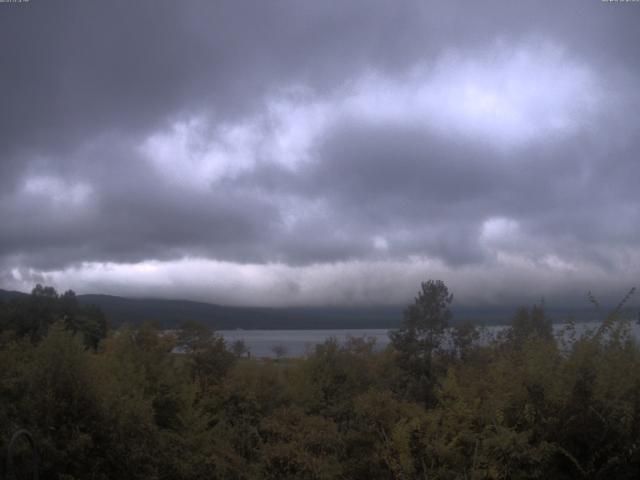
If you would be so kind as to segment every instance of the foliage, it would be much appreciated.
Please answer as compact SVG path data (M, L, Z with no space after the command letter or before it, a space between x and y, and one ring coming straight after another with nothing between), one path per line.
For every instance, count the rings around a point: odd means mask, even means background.
M43 288L26 304L3 305L0 338L0 450L3 456L11 432L26 426L35 436L41 459L41 478L48 479L332 479L564 479L637 478L640 473L640 349L628 326L619 318L608 322L606 332L583 332L570 321L564 328L562 341L552 336L548 319L540 307L519 309L505 334L483 343L477 330L469 325L452 330L447 344L450 293L436 282L426 284L407 315L403 331L388 349L378 350L371 339L354 338L341 345L335 338L318 345L303 358L259 359L232 352L221 337L205 328L190 323L178 332L162 332L149 325L113 330L94 347L81 328L73 328L63 315L62 298ZM19 317L30 320L23 330L15 323L21 308L44 315L38 323L25 312ZM428 377L431 397L427 403L415 384ZM428 376L416 367L429 368Z
M433 369L433 362L434 354L440 349L443 336L452 316L450 308L453 298L444 282L440 280L430 280L421 284L421 289L414 301L405 311L403 324L401 328L390 333L391 342L398 355L398 363L406 376L410 396L430 403L433 399L432 390L435 384L435 379Z
M547 316L544 309L544 304L531 306L531 308L523 307L518 308L507 333L508 341L513 343L517 346L521 346L526 340L532 336L536 336L543 339L550 340L553 338L552 327L552 322Z
M95 349L100 341L107 335L107 324L106 319L101 310L94 306L80 306L73 291L69 290L60 296L53 287L47 287L37 284L29 296L16 298L5 304L0 303L0 330L7 336L13 335L19 337L29 338L33 342L37 342L47 335L50 327L55 323L59 321L63 323L67 329L81 334L85 344Z

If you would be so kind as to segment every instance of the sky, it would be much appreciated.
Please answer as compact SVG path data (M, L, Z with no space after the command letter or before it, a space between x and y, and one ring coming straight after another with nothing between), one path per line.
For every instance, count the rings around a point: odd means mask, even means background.
M396 305L411 300L424 279L444 279L459 305L531 304L542 298L553 304L584 304L589 289L602 299L620 299L640 278L640 2L590 0L506 1L345 0L335 1L63 1L34 0L0 5L0 288L28 291L38 282L77 292L192 299L231 305Z

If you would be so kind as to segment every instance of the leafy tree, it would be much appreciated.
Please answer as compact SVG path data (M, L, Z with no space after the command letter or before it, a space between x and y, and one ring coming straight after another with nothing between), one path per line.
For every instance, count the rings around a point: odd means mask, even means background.
M307 415L299 408L294 407L278 410L261 422L260 429L263 442L260 461L257 468L259 478L278 480L326 480L341 478L342 474L342 466L339 460L339 454L341 450L341 439L334 421L318 416Z
M456 353L461 360L466 360L472 352L474 345L480 338L480 333L475 325L467 322L456 326L452 329L452 340L454 352Z
M42 340L47 334L50 327L57 321L61 321L67 329L80 335L86 346L96 349L100 341L106 337L108 329L106 319L100 308L92 305L88 306L80 306L74 293L71 289L60 296L53 287L37 284L27 298L17 298L0 308L0 330L11 333L19 337L25 337L36 343Z
M49 328L59 317L59 313L58 294L54 288L37 284L32 291L30 296L26 299L16 301L13 306L13 314L10 323L17 335L30 338L32 342L36 342L42 339L47 333Z
M426 417L424 408L419 404L402 401L389 391L370 390L358 396L354 404L354 420L347 436L348 440L349 457L358 457L345 462L350 471L350 478L424 478L426 474L424 443L422 439L425 434Z
M59 297L59 303L60 315L66 327L74 333L78 332L82 335L85 345L95 350L98 346L99 342L107 336L107 322L103 313L99 307L92 305L81 307L73 290L69 290Z
M301 363L299 373L302 378L296 386L298 395L311 413L323 415L338 420L347 418L351 415L354 396L369 389L375 381L372 375L371 363L374 343L370 341L360 341L353 339L349 341L344 345L340 345L335 337L327 339L324 343L315 346L314 351Z
M529 337L534 336L549 341L553 340L552 320L546 314L543 302L541 304L532 306L531 308L523 307L518 308L515 315L512 320L511 325L507 333L508 340L521 347Z
M277 359L281 359L287 355L288 351L287 347L285 345L279 344L275 344L271 349Z
M236 355L228 350L224 338L205 326L194 322L186 322L178 333L177 342L187 355L187 361L192 376L203 391L213 385L220 383L225 375L237 360Z
M231 350L235 356L239 358L245 356L250 357L250 351L248 347L244 341L240 339L234 341L231 345Z

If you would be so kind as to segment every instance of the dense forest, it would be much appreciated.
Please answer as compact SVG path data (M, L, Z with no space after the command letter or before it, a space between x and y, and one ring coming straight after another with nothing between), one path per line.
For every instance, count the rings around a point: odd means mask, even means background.
M331 338L302 358L261 359L248 357L242 344L229 345L212 330L192 323L169 335L149 325L109 329L100 309L79 305L73 291L59 295L53 288L37 286L30 296L0 303L0 453L5 456L12 433L24 427L32 433L38 452L40 479L438 479L637 478L640 474L640 350L618 308L604 316L598 329L579 333L570 320L556 338L542 304L515 311L510 327L487 341L472 324L450 327L452 296L442 281L423 282L415 300L405 311L402 326L391 333L391 344L381 352L369 338L353 338L344 345ZM17 472L28 473L30 452L22 442L11 455Z

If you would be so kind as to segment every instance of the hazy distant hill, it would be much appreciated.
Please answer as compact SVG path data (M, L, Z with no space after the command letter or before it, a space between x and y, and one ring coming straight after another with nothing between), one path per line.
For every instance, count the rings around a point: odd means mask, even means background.
M96 294L78 295L79 302L84 305L91 304L99 306L104 312L112 325L127 323L135 324L150 321L164 328L175 328L185 321L197 321L217 329L293 329L380 328L391 328L399 325L402 315L402 307L306 308L264 308L232 307L185 300L141 299ZM20 292L13 292L0 289L0 301L5 301L28 294Z
M95 304L103 310L112 325L127 323L137 324L146 321L150 321L164 328L175 328L185 321L196 321L218 329L286 329L395 328L400 325L404 306L366 307L264 308L232 307L193 301L157 299L139 299L97 294L77 295L81 304ZM454 323L465 321L486 325L507 323L513 315L516 306L492 306L490 307L462 307L454 308ZM556 322L565 320L570 314L580 321L597 320L597 312L588 305L583 308L549 308L548 312ZM21 292L0 290L0 302L27 295Z
M27 296L28 294L22 292L14 291L9 291L0 289L0 301L8 301L12 299Z
M263 308L233 307L183 300L145 299L136 299L104 295L79 295L80 303L99 305L112 323L137 323L148 320L156 322L165 327L174 327L187 320L197 321L218 329L297 329L338 328L386 328L398 326L401 318L401 308L388 307L374 308Z

